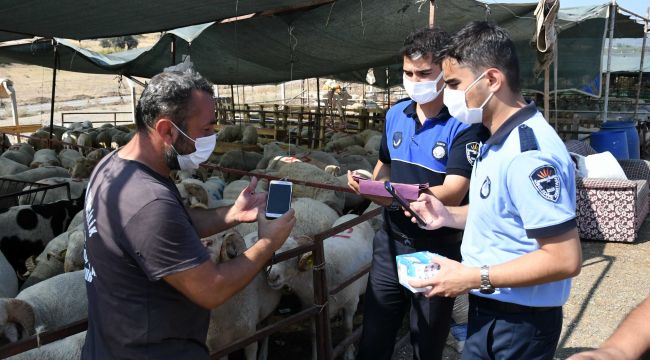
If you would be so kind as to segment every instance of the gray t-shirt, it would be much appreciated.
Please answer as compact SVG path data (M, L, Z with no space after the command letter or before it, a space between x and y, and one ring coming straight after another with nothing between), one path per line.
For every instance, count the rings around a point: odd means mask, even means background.
M209 259L189 216L181 202L180 195L174 183L141 163L122 159L114 151L98 164L89 181L84 213L85 235L85 275L88 298L88 329L81 359L208 359L208 351L205 343L209 320L209 311L195 304L163 280L164 276L195 267Z

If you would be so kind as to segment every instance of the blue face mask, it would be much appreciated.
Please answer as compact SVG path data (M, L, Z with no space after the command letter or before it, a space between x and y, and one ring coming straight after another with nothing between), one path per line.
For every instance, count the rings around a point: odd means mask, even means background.
M195 140L190 137L186 134L172 122L175 128L189 140L195 143L195 151L189 154L179 154L173 146L172 147L177 155L178 163L181 170L193 170L198 168L200 164L208 160L208 159L214 150L217 138L216 134L204 137L200 137Z

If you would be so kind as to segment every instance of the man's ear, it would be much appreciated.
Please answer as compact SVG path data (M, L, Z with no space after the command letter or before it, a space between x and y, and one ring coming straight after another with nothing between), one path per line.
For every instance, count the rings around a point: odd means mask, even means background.
M489 80L488 90L493 93L497 92L505 86L507 86L507 82L505 74L496 68L491 68L486 71L485 77Z
M173 144L175 139L174 138L174 131L172 130L173 126L170 119L164 117L157 120L154 125L154 130L163 141L168 144Z

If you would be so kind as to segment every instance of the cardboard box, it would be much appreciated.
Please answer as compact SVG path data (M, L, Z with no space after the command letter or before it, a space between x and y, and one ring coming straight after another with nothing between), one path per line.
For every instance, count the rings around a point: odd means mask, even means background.
M425 251L396 256L399 283L413 292L423 292L427 290L427 288L415 288L409 285L408 281L418 279L427 279L436 275L440 267L435 261L436 257L441 257L440 255Z

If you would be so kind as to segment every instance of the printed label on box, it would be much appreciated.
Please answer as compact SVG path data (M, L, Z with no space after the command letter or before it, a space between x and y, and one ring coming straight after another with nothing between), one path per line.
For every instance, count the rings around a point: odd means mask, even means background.
M436 275L440 267L438 263L434 262L436 257L442 257L440 255L426 251L396 256L399 283L413 292L423 292L427 290L427 288L414 288L408 283L410 280L421 279L427 279Z

